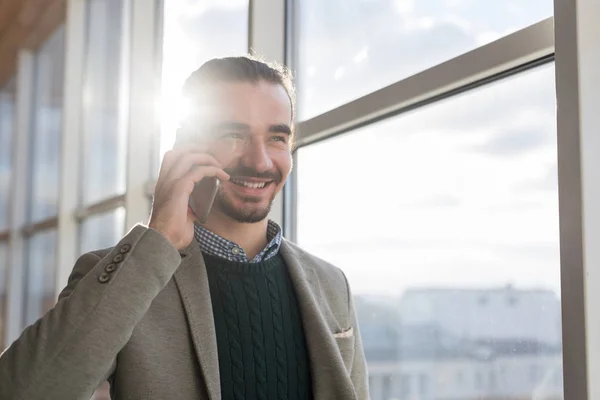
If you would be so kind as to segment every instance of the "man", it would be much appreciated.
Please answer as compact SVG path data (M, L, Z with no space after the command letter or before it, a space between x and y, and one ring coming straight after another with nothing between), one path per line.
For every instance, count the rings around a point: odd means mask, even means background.
M368 399L366 365L350 291L343 272L285 240L278 225L267 218L273 199L281 190L292 166L294 95L290 77L284 69L249 57L211 60L190 76L183 89L194 105L194 113L179 130L176 146L164 157L156 187L152 213L147 227L138 224L113 248L84 254L77 262L56 306L23 334L0 358L0 399L30 400L45 399L88 399L101 383L109 379L113 399ZM187 204L196 183L205 178L219 178L220 186L206 224L199 224Z

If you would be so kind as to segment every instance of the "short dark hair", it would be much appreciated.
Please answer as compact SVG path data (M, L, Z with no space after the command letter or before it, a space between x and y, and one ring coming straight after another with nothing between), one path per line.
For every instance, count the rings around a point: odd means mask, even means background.
M184 83L182 92L184 96L192 100L206 90L207 86L216 82L241 82L258 83L262 81L282 86L285 89L290 101L291 106L292 124L295 116L295 90L292 75L286 67L280 64L273 62L267 62L256 56L252 55L243 55L245 56L217 58L208 61L190 75Z

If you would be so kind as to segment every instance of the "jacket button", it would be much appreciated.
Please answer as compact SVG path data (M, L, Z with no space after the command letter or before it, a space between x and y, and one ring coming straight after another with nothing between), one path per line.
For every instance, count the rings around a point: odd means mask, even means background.
M107 272L102 272L98 278L99 282L102 283L107 283L110 279L110 274L106 273Z
M131 250L131 246L130 244L127 244L123 245L120 249L120 253L124 254L125 253L129 252Z
M109 263L105 268L105 271L108 273L114 272L117 268L117 265L113 263Z
M122 253L119 253L114 256L113 261L115 263L121 263L119 262L123 261L124 257Z

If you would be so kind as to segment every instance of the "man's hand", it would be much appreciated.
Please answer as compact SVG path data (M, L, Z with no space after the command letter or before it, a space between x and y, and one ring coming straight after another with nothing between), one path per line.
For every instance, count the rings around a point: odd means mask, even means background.
M212 156L206 153L206 148L195 146L187 146L168 151L164 156L155 190L152 211L149 223L149 227L161 233L178 249L186 248L192 241L194 236L194 216L188 206L188 201L196 183L206 177L216 177L221 180L229 180L229 175L223 171L221 164Z

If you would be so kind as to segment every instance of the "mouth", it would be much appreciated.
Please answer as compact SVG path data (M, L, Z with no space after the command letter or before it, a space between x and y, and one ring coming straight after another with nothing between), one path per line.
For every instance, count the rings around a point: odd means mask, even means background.
M274 183L274 181L260 181L255 179L233 178L233 177L228 181L231 182L236 189L246 194L259 194L265 191L268 187Z

